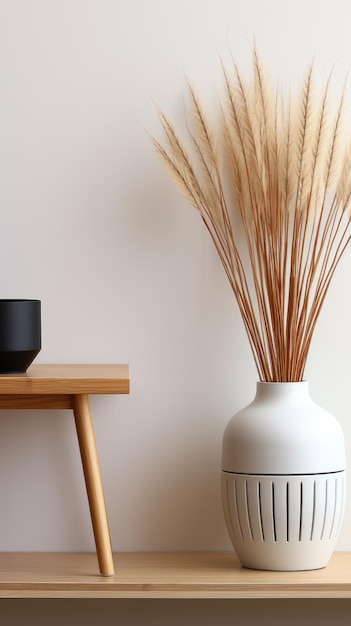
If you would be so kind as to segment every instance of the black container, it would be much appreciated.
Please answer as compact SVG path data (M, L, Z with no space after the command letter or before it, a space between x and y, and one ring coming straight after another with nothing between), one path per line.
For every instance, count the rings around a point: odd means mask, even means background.
M21 373L25 372L39 352L41 348L41 300L0 299L0 374Z

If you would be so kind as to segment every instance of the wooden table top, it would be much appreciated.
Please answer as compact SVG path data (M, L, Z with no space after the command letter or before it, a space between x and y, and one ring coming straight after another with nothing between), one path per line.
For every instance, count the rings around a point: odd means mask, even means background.
M32 364L25 373L0 375L0 395L37 394L128 394L130 390L129 366L124 364Z

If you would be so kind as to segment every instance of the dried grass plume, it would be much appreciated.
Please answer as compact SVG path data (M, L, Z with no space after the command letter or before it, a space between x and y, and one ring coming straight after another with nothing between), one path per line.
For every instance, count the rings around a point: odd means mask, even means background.
M313 65L309 68L299 93L294 99L284 98L279 89L274 89L255 49L251 80L245 78L233 59L229 69L222 65L224 84L217 125L213 125L192 85L188 83L190 102L190 114L187 137L183 140L172 123L162 111L157 109L166 136L163 142L153 139L155 145L173 178L189 203L198 210L212 238L236 298L253 352L260 380L270 382L302 380L312 338L327 292L337 266L350 240L351 168L351 142L342 129L345 105L345 89L337 106L332 109L330 100L330 77L321 91L316 88Z

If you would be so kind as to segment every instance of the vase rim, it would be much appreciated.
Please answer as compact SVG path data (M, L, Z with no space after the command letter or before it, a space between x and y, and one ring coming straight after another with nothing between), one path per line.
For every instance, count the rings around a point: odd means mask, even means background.
M262 380L257 381L258 386L259 385L300 385L302 384L307 385L308 381L304 379L300 381L260 381Z

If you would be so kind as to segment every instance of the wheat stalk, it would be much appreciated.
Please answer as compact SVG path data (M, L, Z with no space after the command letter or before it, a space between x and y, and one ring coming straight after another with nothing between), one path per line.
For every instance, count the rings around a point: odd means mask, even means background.
M274 89L254 48L252 78L247 82L233 59L230 70L222 66L224 86L220 107L220 130L211 124L204 106L189 82L190 120L188 127L188 147L180 137L174 125L161 110L157 109L167 140L162 143L154 138L154 144L186 199L198 210L213 241L236 298L252 349L260 380L272 382L302 380L314 331L332 279L351 236L351 142L345 142L341 128L345 105L345 89L333 116L329 104L330 76L322 92L318 92L315 85L313 65L309 68L300 92L293 101L285 99L278 89ZM236 228L239 216L241 227Z

